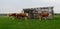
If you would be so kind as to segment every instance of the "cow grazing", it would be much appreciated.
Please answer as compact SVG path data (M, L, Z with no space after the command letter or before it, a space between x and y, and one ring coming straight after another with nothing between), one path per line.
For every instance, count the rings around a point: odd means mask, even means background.
M39 20L40 20L44 17L46 20L49 15L49 13L45 11L42 11L42 13L39 13Z

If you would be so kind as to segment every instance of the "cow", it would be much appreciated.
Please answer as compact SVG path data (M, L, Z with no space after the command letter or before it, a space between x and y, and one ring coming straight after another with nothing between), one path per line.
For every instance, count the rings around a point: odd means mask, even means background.
M16 13L9 13L9 15L8 13L9 17L16 17Z
M29 13L22 13L16 14L18 13L16 13L9 14L9 17L12 17L10 16L14 17L18 19L19 18L25 18L25 20L27 20L28 14Z
M42 20L40 19L45 18L45 21L49 15L50 14L46 11L41 11L43 12L39 13L39 20Z
M25 18L26 21L28 17L28 13L19 13L21 14L17 14L16 17L19 18Z

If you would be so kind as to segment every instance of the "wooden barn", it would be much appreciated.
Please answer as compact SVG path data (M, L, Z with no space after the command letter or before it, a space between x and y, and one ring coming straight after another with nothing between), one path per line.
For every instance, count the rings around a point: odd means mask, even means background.
M40 7L36 8L27 8L23 9L24 13L28 13L28 18L38 18L39 15L37 15L43 11L45 11L49 13L48 19L49 17L50 19L53 18L53 12L54 14L53 9L53 7Z

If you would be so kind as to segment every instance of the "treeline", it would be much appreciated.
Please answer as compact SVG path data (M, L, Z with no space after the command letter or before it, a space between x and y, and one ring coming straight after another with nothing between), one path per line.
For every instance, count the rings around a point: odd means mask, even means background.
M54 15L60 15L60 13L54 13Z
M7 16L7 14L0 14L0 16Z

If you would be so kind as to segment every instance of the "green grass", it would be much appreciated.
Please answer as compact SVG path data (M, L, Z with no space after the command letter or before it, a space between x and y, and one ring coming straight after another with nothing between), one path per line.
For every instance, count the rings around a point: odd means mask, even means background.
M29 19L28 21L24 20L19 19L21 20L14 19L6 16L0 16L0 29L60 29L60 15L56 15L55 14L54 19L50 20L43 20L39 21L38 19Z

